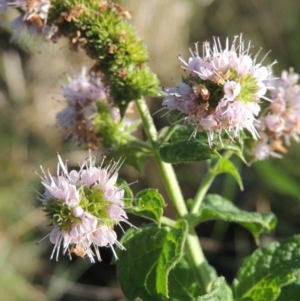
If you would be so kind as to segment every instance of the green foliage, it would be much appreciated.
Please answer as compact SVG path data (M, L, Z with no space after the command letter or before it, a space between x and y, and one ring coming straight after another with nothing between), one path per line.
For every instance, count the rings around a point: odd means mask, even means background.
M169 277L169 298L173 301L192 300L195 296L199 296L201 293L200 287L198 283L194 273L191 269L187 258L184 255L177 264L173 270L171 270Z
M175 125L169 132L166 128L162 133L169 139L170 137L170 144L165 144L160 147L160 154L163 161L170 163L182 163L195 162L207 160L221 157L222 156L218 153L223 150L232 152L245 162L242 150L242 146L237 140L234 144L225 137L224 136L223 142L209 146L206 132L200 132L195 129L195 127L188 125ZM182 118L182 114L171 115L173 119L178 119ZM241 187L241 181L236 178L236 171L234 176ZM165 142L167 139L162 135L161 140ZM230 169L227 163L227 169L233 171L232 166ZM233 176L233 172L230 172Z
M122 179L118 179L117 185L122 187L125 191L124 198L125 203L125 207L127 207L126 212L149 219L154 222L160 225L160 221L163 214L163 210L166 205L164 200L160 193L155 189L151 189L151 188L143 190L137 193L135 197L134 197L132 192L126 181Z
M195 276L195 272L191 269L186 255L184 255L176 265L174 269L171 270L169 277L169 299L173 301L191 300L195 300L194 298L201 295L202 293L200 288L199 281ZM217 278L215 270L211 266L206 263L203 263L207 266L205 268L209 271L211 275L211 279L215 279ZM229 291L231 289L228 287ZM200 267L203 268L203 266Z
M160 193L155 189L153 189L149 188L144 190L137 193L131 205L126 211L133 214L149 219L160 225L160 220L163 214L163 209L166 205L164 200Z
M221 173L227 173L233 176L239 185L241 190L243 190L243 184L240 175L238 171L234 165L231 161L225 158L220 158L217 163L211 171L214 175L217 175Z
M126 15L130 13L119 6L110 2L106 3L96 0L91 0L83 2L82 0L52 0L48 20L50 24L55 23L59 29L59 33L70 39L70 46L75 49L80 46L86 51L87 55L97 61L92 70L103 73L104 81L109 83L110 87L110 94L118 104L123 114L130 101L138 99L144 95L155 95L159 92L158 80L156 76L145 64L148 60L148 56L146 48L143 42L138 38L134 29L125 19ZM75 44L71 41L79 34L84 43Z
M184 163L202 161L211 159L216 158L220 156L216 150L216 149L209 147L207 141L207 137L206 140L200 140L192 139L188 141L181 141L171 144L160 147L160 155L163 161L170 163Z
M125 233L122 239L122 243L128 251L124 251L119 254L120 260L117 261L117 268L120 284L123 291L128 300L132 301L139 297L146 301L154 301L162 300L163 296L168 298L169 294L168 289L168 277L171 270L181 258L184 244L188 230L188 226L186 220L178 220L174 228L170 229L166 227L158 228L152 224L143 227L138 230L131 229Z
M230 288L226 283L224 277L218 277L211 285L210 291L206 295L198 297L190 301L233 301L232 292Z
M247 259L246 259L233 284L234 301L272 301L277 299L281 292L281 288L292 283L297 279L296 277L300 272L300 263L299 259L300 253L300 236L298 235L278 243L274 243L267 247L260 248L256 251ZM298 289L298 286L294 286L286 290L293 289ZM283 300L289 300L286 296L282 295ZM295 291L295 297L298 292Z
M281 289L281 291L280 296L275 300L278 301L299 301L300 299L300 284L298 283L292 283L292 284L285 286Z
M270 231L275 228L276 224L276 218L274 214L270 213L264 213L266 214L258 213L248 212L240 210L236 207L228 200L218 195L212 194L208 194L201 205L199 213L192 216L192 221L196 224L210 220L223 220L231 222L235 222L240 224L251 232L256 240L257 240L261 233Z

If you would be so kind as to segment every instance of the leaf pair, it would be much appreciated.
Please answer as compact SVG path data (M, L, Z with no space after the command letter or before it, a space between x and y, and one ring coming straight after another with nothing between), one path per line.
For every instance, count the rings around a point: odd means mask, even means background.
M213 281L207 294L200 296L199 285L183 253L183 247L187 232L187 223L183 220L179 220L174 228L170 229L166 228L157 229L152 225L145 226L140 231L131 229L125 234L122 242L128 251L120 253L120 259L117 263L119 280L123 291L129 301L133 301L138 297L145 301L163 301L167 300L178 301L273 301L298 301L300 296L300 285L296 283L297 277L300 273L300 236L295 236L280 243L273 243L268 247L260 248L246 260L233 284L232 290L226 283L223 277L217 278Z

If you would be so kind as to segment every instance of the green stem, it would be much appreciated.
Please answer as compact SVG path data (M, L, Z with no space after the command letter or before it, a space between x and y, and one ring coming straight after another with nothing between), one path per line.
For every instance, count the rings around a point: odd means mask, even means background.
M170 200L178 217L183 218L187 218L188 210L180 188L172 165L166 163L161 160L158 147L157 146L157 131L147 106L144 99L136 100L136 104L140 114L144 127L146 133L152 145L153 149L154 157L161 175ZM190 227L189 233L187 237L186 246L187 255L192 269L202 289L203 293L206 293L208 287L212 280L207 269L207 263L200 245L200 243L194 228Z
M202 202L215 177L216 177L216 174L211 170L209 170L207 174L205 176L195 196L194 200L194 204L191 210L191 213L197 213L199 210Z
M149 145L149 143L143 141L129 134L124 134L126 133L122 134L122 137L126 139L129 142L133 144L133 145L138 147L142 149L152 150L153 149L151 145Z
M207 193L207 192L218 173L216 169L218 165L218 161L213 167L209 167L209 171L208 172L205 176L195 196L194 200L194 204L191 209L191 213L194 214L198 212L204 198ZM229 159L232 155L233 154L231 151L227 151L223 156L223 158Z
M170 227L173 228L175 227L176 223L175 221L165 216L162 216L160 221L161 223L162 224Z

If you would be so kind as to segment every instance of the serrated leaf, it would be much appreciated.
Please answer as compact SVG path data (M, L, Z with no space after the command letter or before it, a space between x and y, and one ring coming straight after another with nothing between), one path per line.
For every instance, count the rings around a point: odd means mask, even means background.
M239 209L235 206L228 200L224 198L219 195L213 194L208 194L201 205L199 213L195 214L192 218L195 223L202 222L210 220L223 220L231 222L235 222L240 224L251 232L256 240L257 240L260 234L264 232L268 232L275 228L277 219L273 213L260 213L250 212L244 211Z
M297 279L296 275L300 273L300 236L298 235L279 243L277 242L272 244L268 247L259 248L247 259L246 259L233 284L234 301L275 301L280 294L281 288L292 283ZM286 301L290 301L289 299L285 299Z
M168 163L179 163L196 162L216 158L221 156L218 153L215 149L209 147L207 141L192 139L188 141L181 141L167 145L162 146L160 149L160 153L162 160Z
M127 210L127 212L149 219L159 224L160 226L160 220L163 214L163 209L166 205L164 199L159 192L155 189L146 189L136 194L135 198L135 202L133 207Z
M184 220L178 220L174 228L170 229L166 227L158 228L153 225L147 225L138 230L130 229L125 234L121 242L127 250L120 252L119 258L117 265L118 276L122 290L129 301L134 301L138 296L145 301L161 301L163 296L168 298L168 277L170 271L180 259L182 255L184 243L188 232L188 223Z
M220 158L218 161L218 162L213 170L214 174L227 173L231 174L235 179L239 185L241 190L243 190L243 185L242 180L238 171L234 165L231 161L225 158Z
M210 292L207 294L193 299L190 301L233 301L232 292L230 288L226 283L224 277L218 277L211 285Z
M189 263L186 256L183 256L180 260L176 265L174 269L171 270L169 277L169 299L173 301L180 301L184 300L188 301L202 294L200 286L198 282L199 281L195 276L194 271L190 267ZM210 271L211 279L217 278L215 270L210 266L206 262L206 269Z

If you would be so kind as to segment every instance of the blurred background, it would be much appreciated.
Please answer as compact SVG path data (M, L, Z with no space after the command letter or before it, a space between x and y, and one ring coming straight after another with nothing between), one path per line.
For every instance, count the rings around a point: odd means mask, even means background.
M55 127L55 114L64 107L60 87L66 80L65 74L80 70L82 65L91 66L92 62L82 52L72 53L63 39L54 45L35 40L25 35L12 32L6 24L19 14L15 10L10 10L0 17L0 71L0 269L0 298L5 301L22 300L32 301L55 300L66 301L73 300L122 300L122 293L118 287L114 268L110 263L112 257L109 249L101 249L103 261L92 266L88 260L77 259L71 262L67 257L60 256L59 262L49 261L52 245L46 240L37 245L35 244L50 231L33 188L41 190L39 179L33 171L41 165L55 173L56 167L56 151L75 164L86 157L85 149L64 142L65 133ZM174 86L172 79L180 81L181 69L177 54L188 57L190 48L197 41L201 42L215 36L224 41L242 32L246 40L251 40L255 47L254 54L262 45L263 53L272 50L266 59L266 64L278 59L278 64L274 66L275 73L280 76L281 70L293 67L300 73L300 61L298 57L300 48L299 21L300 2L292 0L251 0L247 1L229 0L146 0L142 1L122 0L121 4L132 12L132 23L136 26L138 34L145 40L149 50L151 67L158 74L162 86ZM271 242L300 232L300 177L299 169L300 146L294 143L283 160L276 159L254 164L250 169L236 159L236 164L241 171L245 189L242 193L230 177L219 175L210 192L220 193L231 200L242 209L263 212L273 211L278 216L278 225L275 232L262 236L260 244L267 245ZM202 225L197 229L207 258L216 268L219 274L227 277L228 281L232 280L244 257L250 254L256 247L252 237L240 225L210 222ZM193 197L206 169L206 163L175 166L185 197ZM145 173L142 177L132 168L124 166L121 176L129 182L139 180L132 188L136 192L146 187L153 187L164 193L152 162L148 162ZM160 108L162 98L147 99L153 113ZM160 129L168 122L156 114L156 123ZM141 224L142 220L130 220L135 225ZM171 218L173 213L167 206L166 212Z

